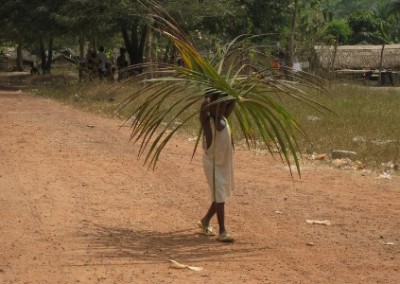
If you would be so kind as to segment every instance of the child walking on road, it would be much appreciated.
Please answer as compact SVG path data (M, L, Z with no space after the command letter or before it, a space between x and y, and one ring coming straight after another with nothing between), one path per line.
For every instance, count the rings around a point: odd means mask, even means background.
M203 101L200 112L200 120L203 130L203 147L204 151L203 162L204 171L211 191L212 202L205 216L200 220L198 224L204 234L212 236L215 235L212 230L210 223L211 218L216 214L219 227L219 235L216 239L221 242L234 242L233 238L226 229L225 224L225 203L234 188L232 154L232 142L230 128L227 119L234 109L235 104L235 100L229 101L223 101L214 103L221 98L221 95L213 95Z

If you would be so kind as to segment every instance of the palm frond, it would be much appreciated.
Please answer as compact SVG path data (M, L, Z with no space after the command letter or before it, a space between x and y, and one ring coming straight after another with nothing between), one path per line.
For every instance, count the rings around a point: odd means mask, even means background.
M325 107L308 96L310 91L319 92L327 92L321 79L306 73L288 69L282 70L291 75L292 80L286 80L269 64L271 57L262 51L267 47L245 44L256 35L242 35L230 42L224 50L219 61L210 61L204 57L169 15L154 0L147 0L146 5L149 9L148 17L155 23L155 29L173 43L183 60L183 65L147 63L140 66L145 71L137 76L135 82L140 88L120 104L119 109L131 107L132 130L131 139L136 143L140 142L139 157L145 155L145 163L154 168L164 148L176 132L198 115L203 98L211 94L224 94L214 104L224 100L236 100L236 105L233 115L238 127L232 129L242 134L249 149L255 148L262 142L272 155L277 147L282 160L290 165L293 161L300 175L299 152L296 137L305 134L295 119L282 104L281 96L292 98L322 112L328 111ZM261 59L253 63L239 60L250 53L256 54ZM200 127L194 148L192 159L198 146L202 132ZM146 71L148 66L157 68Z

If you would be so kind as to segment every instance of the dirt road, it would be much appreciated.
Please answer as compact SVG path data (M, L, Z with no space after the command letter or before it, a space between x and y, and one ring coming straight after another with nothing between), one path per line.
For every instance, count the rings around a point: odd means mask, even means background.
M193 143L183 136L176 138L165 151L155 171L149 171L136 159L137 147L128 142L129 128L118 128L119 122L79 111L52 101L18 93L2 92L0 96L0 283L348 283L400 283L400 178L379 179L376 174L364 174L360 171L332 169L313 162L304 162L302 179L292 180L286 167L270 157L238 149L235 154L236 191L227 204L227 225L236 242L232 244L220 244L212 238L198 235L195 224L209 205L209 195L201 165L201 153L189 164ZM187 269L174 269L170 267L169 259L204 269L198 272ZM308 224L308 220L330 220L330 225Z

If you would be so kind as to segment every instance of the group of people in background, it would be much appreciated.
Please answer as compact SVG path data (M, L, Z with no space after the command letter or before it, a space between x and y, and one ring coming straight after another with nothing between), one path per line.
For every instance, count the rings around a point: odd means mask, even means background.
M109 59L106 54L104 46L100 46L97 53L93 48L89 48L86 58L86 63L88 71L93 74L97 74L100 79L109 78L113 79L114 77L115 69L109 61ZM117 59L118 78L121 79L121 70L128 66L128 62L126 58L126 48L120 48L120 53Z

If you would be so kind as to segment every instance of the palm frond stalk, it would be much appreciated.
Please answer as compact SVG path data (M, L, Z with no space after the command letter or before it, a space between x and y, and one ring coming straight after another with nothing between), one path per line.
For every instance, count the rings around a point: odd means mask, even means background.
M255 147L262 141L273 155L274 148L278 146L281 159L289 165L294 161L300 175L299 152L295 137L305 134L295 119L282 105L281 96L287 96L321 111L327 110L320 104L307 96L310 90L319 91L325 91L321 80L309 74L288 69L283 70L291 75L292 81L286 81L279 70L270 66L271 57L261 51L260 46L245 45L253 35L244 35L232 40L218 60L211 61L206 59L195 47L174 21L156 2L149 0L145 6L151 8L147 16L155 23L155 29L173 43L183 60L183 65L146 63L141 66L145 71L149 66L151 71L142 73L134 78L136 85L140 81L141 88L120 104L120 110L129 106L134 106L131 114L133 142L140 143L139 157L145 155L145 163L154 168L162 151L176 132L188 122L198 115L202 101L212 94L221 94L220 99L212 103L216 103L226 100L236 100L236 105L233 118L238 126L232 131L240 131L250 149ZM252 64L244 63L239 59L252 52L262 59ZM200 128L193 153L196 151L202 133Z

